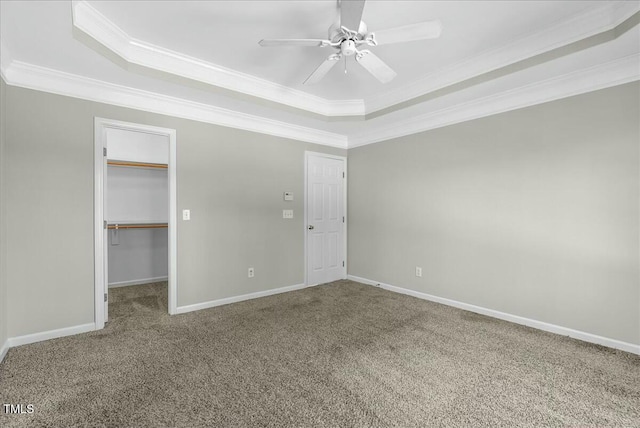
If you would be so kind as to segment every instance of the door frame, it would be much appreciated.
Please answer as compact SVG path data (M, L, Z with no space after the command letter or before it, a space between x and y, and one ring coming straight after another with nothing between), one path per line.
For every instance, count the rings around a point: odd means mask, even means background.
M343 232L343 253L345 265L344 268L344 275L343 279L347 278L348 261L347 258L347 226L348 222L347 209L347 182L348 178L347 167L347 157L318 152L308 151L304 151L304 218L303 222L304 230L304 282L305 286L309 286L308 275L308 215L307 211L308 199L308 163L311 156L323 157L342 161L344 168L343 170L345 175L343 182L343 209L345 219Z
M105 250L104 208L105 182L104 178L106 158L103 154L106 132L108 128L148 133L169 137L169 159L168 170L169 192L168 253L168 314L177 314L177 198L176 175L176 130L172 129L95 117L94 122L94 260L94 317L96 330L104 328L105 323L104 302L104 287L107 273L104 266Z

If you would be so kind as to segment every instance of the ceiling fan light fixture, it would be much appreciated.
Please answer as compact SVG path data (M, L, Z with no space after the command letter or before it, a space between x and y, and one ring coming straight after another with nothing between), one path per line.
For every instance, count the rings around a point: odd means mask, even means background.
M356 45L354 41L350 39L346 39L348 40L343 41L340 47L342 54L346 56L351 56L355 54L356 52Z

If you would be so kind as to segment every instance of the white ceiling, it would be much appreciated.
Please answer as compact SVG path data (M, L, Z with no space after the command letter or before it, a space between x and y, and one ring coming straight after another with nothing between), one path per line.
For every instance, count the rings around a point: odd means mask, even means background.
M264 38L326 38L337 13L336 1L325 1L157 2L151 10L149 2L90 2L94 7L132 37L219 65L332 100L365 98L372 94L397 88L413 81L428 73L484 51L496 48L510 41L541 30L568 17L602 6L603 2L497 1L483 2L371 1L366 4L363 17L370 31L437 19L443 23L444 29L440 39L373 47L374 52L398 72L398 77L387 85L381 84L349 58L347 76L341 65L334 68L329 76L317 85L305 86L301 82L332 52L331 48L288 47L278 48L261 48L257 42ZM148 18L153 9L153 19Z
M341 146L349 140L361 145L374 140L373 135L402 135L398 122L414 132L473 117L459 113L482 99L503 100L492 112L483 107L474 110L477 117L640 78L640 35L637 24L617 37L598 39L640 10L639 1L367 1L363 18L371 31L435 19L443 23L441 38L370 48L399 74L387 85L377 81L350 58L346 76L342 64L331 71L318 85L306 86L301 82L331 53L333 49L300 47L262 48L256 43L263 38L326 38L328 28L338 14L336 1L100 1L82 2L60 1L26 1L0 2L1 69L7 83L92 99L99 96L86 88L98 85L109 95L97 100L127 106L123 91L134 91L140 97L164 96L169 114L180 107L173 100L185 101L201 112L177 115L250 129L240 124L259 117L266 129L280 126L299 133L310 131L316 135L305 140ZM544 96L525 102L506 101L505 94L515 94L536 86ZM543 53L564 46L569 46L549 60ZM511 65L531 57L525 68ZM502 68L500 77L486 74ZM423 125L409 127L409 120ZM144 108L129 100L130 107ZM333 116L343 116L339 121L329 119Z

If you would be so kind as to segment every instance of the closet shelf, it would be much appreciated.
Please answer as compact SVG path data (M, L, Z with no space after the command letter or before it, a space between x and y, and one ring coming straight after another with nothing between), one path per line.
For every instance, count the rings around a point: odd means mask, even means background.
M113 229L117 230L128 229L143 229L164 228L168 228L168 223L110 223L107 225L107 229Z
M160 169L167 169L169 165L165 164L150 163L140 162L119 161L115 160L107 160L107 165L125 167L153 168Z

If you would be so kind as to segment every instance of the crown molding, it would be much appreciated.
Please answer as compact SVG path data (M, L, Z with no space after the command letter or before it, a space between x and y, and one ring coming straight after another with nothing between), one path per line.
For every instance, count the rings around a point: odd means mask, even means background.
M271 101L325 116L363 116L365 110L364 101L360 99L352 100L329 100L259 78L251 75L227 68L133 38L84 0L73 0L72 5L73 25L109 49L127 62L165 72Z
M473 100L393 123L393 125L376 127L370 126L363 132L349 136L301 126L178 98L97 80L4 58L2 63L10 65L0 70L6 83L10 85L161 114L307 142L345 149L350 149L505 112L622 84L640 80L640 54L636 53L619 59Z
M349 137L348 149L389 140L425 131L501 113L606 88L640 80L640 54L636 53L613 61L558 76L459 104L397 122L390 126L370 128L363 132Z
M201 103L97 80L14 60L2 70L7 84L20 87L129 108L229 127L301 141L346 149L347 145L347 136L275 120Z
M515 40L500 47L482 52L475 56L438 70L426 75L419 80L390 92L386 92L365 100L366 115L379 111L444 88L479 76L586 38L613 29L640 10L640 2L634 1L616 1L604 4L603 6L567 20L560 21L544 29Z

